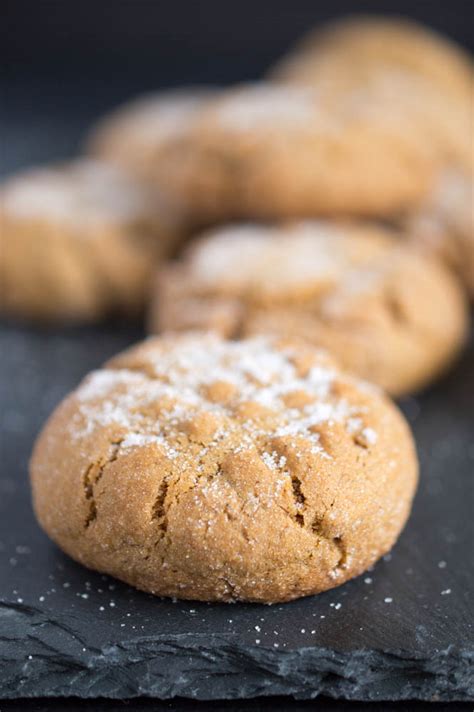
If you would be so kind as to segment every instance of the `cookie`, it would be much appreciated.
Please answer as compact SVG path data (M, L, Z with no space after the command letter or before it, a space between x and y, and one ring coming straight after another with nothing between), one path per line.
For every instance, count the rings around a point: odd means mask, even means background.
M473 269L472 167L474 160L472 137L473 123L474 73L471 56L457 45L429 30L408 21L377 18L362 18L339 21L311 34L272 71L275 80L298 85L309 85L322 91L330 87L333 92L357 92L358 87L368 100L382 111L390 111L394 105L409 119L422 140L429 139L440 168L433 186L420 206L404 221L394 218L413 241L441 255L450 265L454 265L472 293Z
M426 201L417 212L409 216L403 224L404 230L412 243L423 250L437 255L458 274L470 296L474 299L474 217L473 210L474 190L472 176L458 170L446 170L441 173L434 189Z
M159 180L154 169L162 146L171 140L175 140L187 129L203 106L218 93L214 88L197 86L188 88L176 89L148 94L126 103L100 120L92 129L87 140L87 151L91 154L118 164L123 168L132 172L152 185L157 185L162 191L166 189L166 181Z
M417 462L412 436L400 412L377 389L342 373L327 356L310 347L258 338L230 343L212 335L188 334L151 339L121 354L85 380L54 412L36 443L30 465L35 510L42 527L63 550L79 562L156 595L208 601L285 601L330 589L363 572L392 547L406 521L417 482Z
M262 83L231 89L205 105L195 118L187 132L163 145L156 162L156 170L172 195L203 222L243 217L269 219L341 214L362 215L386 215L418 203L430 188L434 167L431 147L396 108L382 113L376 104L365 101L363 94L321 92L305 87L279 86Z
M370 17L345 19L328 25L311 33L271 71L271 76L279 81L320 87L330 85L333 91L355 91L358 86L365 91L370 87L374 102L388 101L387 107L400 104L405 113L418 119L421 133L428 131L441 133L441 149L451 149L461 163L467 155L472 155L472 105L474 78L472 59L466 51L446 38L422 26L407 20Z
M446 368L459 351L464 341L467 327L466 303L458 281L438 261L417 253L387 229L371 226L320 221L297 223L275 227L252 225L223 228L207 234L189 248L180 262L165 265L157 276L154 304L150 320L151 330L211 329L232 338L267 333L303 338L313 344L327 348L344 368L378 384L394 395L411 392L426 384Z
M178 216L154 196L152 200L137 183L119 170L101 162L80 160L62 165L30 170L8 179L0 188L0 215L2 227L0 242L0 310L5 314L29 319L94 321L112 313L134 314L143 308L150 276L159 259L166 253L178 238L180 229Z
M272 75L284 80L305 80L311 83L325 77L337 82L344 74L364 78L374 69L385 71L400 70L422 78L455 101L466 101L466 97L472 92L473 68L471 56L459 45L431 29L407 19L371 16L346 18L316 29L300 41L296 48L280 61L273 70ZM394 101L398 100L398 96L394 95Z

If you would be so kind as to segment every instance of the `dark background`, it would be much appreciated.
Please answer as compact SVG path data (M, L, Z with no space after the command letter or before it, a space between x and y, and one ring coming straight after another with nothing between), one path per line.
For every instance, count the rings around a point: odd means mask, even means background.
M363 2L303 0L173 0L165 3L155 0L0 0L1 56L0 99L0 169L3 175L28 164L72 155L80 146L83 134L97 115L136 93L182 83L207 82L221 84L256 78L309 27L322 21L349 13L366 12L405 15L426 23L473 49L474 0L367 0ZM432 705L411 703L374 705L325 701L308 703L271 700L254 702L206 703L198 709L217 710L337 710L401 711L431 709ZM194 702L99 703L77 703L70 701L67 709L134 710L198 710ZM28 704L0 702L0 709L63 710L63 702L49 703L39 701ZM463 705L450 705L449 710L470 708ZM445 704L433 707L440 712L449 708Z
M142 84L156 76L167 81L208 80L229 81L256 76L289 44L313 24L340 15L356 12L382 12L390 14L405 14L433 26L468 46L472 43L473 0L368 0L356 2L345 0L241 0L237 2L222 0L80 0L7 0L2 3L5 9L2 24L4 28L3 50L10 70L65 77L72 71L77 75L92 68L97 81L111 79L142 79Z
M99 113L138 92L175 84L199 82L223 83L258 78L273 61L313 24L349 13L362 12L404 14L431 25L472 49L473 44L474 0L369 0L354 2L343 0L120 0L2 0L0 25L2 37L0 52L2 56L1 105L2 169L4 173L29 163L71 155L79 146L83 132Z

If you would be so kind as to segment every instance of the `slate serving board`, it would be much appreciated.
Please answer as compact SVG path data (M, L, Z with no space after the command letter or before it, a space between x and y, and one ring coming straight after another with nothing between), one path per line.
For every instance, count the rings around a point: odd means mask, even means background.
M414 428L422 464L421 482L412 517L396 548L369 573L331 592L283 605L213 605L157 599L85 569L66 558L37 527L31 510L26 467L34 436L55 404L91 369L143 335L139 331L113 327L42 332L5 324L0 330L2 415L0 504L0 697L80 696L89 697L182 696L203 699L250 697L288 694L304 699L320 694L358 700L466 700L474 698L472 523L474 452L474 347L447 377L420 397L401 403Z

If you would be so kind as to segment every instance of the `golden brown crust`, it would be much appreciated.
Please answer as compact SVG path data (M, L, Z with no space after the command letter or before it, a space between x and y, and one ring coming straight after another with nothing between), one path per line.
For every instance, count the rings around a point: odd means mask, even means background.
M393 395L413 391L431 380L451 362L464 342L467 326L467 311L462 292L454 277L436 261L411 249L388 230L367 225L307 222L272 228L257 225L217 230L204 237L187 251L182 262L165 266L157 276L155 298L150 322L151 330L212 329L229 337L268 333L303 338L332 352L345 368L379 384Z
M6 181L0 189L0 217L2 225L0 247L0 309L5 314L44 321L65 320L96 320L114 312L134 314L143 308L149 278L159 258L168 252L181 233L177 215L154 197L153 202L141 186L117 169L103 163L81 160L63 165L27 171Z
M329 589L362 572L391 548L407 518L417 481L417 459L409 429L397 409L378 391L341 373L327 356L306 346L257 339L241 342L224 342L215 337L195 334L148 340L113 359L105 368L90 375L54 412L36 443L31 463L31 476L36 514L45 530L68 554L87 566L115 576L139 588L160 595L203 600L284 601Z
M240 217L266 218L295 217L341 214L384 215L418 203L430 186L434 169L432 151L428 140L423 140L403 113L396 110L380 111L376 103L367 102L361 93L320 94L310 88L277 86L262 83L237 88L224 92L201 111L187 133L164 144L156 161L156 173L161 174L171 195L204 222Z

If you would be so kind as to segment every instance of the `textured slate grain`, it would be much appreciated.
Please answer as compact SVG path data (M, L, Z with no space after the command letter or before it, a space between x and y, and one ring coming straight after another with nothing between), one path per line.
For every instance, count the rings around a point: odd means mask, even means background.
M36 526L30 505L26 466L33 439L46 415L86 372L142 335L110 324L106 329L81 329L44 332L5 325L0 332L2 418L0 508L0 697L78 696L83 697L189 697L198 699L241 698L284 694L307 700L320 694L354 700L468 700L474 698L474 647L472 631L472 487L474 463L474 372L472 348L448 377L418 398L401 403L415 430L422 464L421 483L412 518L392 554L364 576L331 592L283 605L261 606L252 604L212 605L166 601L138 592L118 582L85 569L64 557Z

